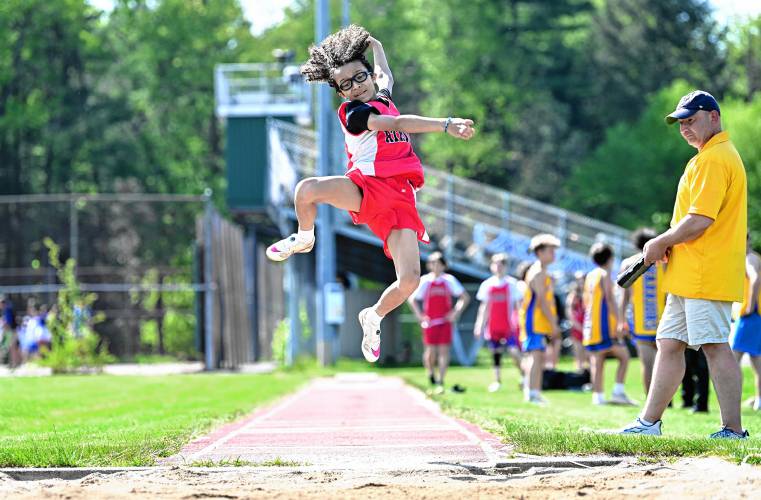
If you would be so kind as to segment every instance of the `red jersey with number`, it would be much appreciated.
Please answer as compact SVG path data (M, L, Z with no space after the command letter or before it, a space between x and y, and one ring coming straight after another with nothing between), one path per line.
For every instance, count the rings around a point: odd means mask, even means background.
M428 316L432 321L438 319L444 318L452 309L452 298L450 290L447 284L444 280L434 280L429 286L423 301L423 308L424 314Z
M511 331L511 306L510 287L506 282L500 286L493 286L488 290L487 315L488 320L487 324L486 335L487 340L498 340L507 338Z
M367 118L369 114L396 116L400 114L393 102L389 91L383 88L373 99L364 103L360 101L345 101L338 109L338 115L345 138L345 147L348 158L348 171L359 170L363 175L383 178L403 176L409 179L415 189L421 188L424 183L423 169L419 159L413 150L409 134L401 131L374 131L367 129Z

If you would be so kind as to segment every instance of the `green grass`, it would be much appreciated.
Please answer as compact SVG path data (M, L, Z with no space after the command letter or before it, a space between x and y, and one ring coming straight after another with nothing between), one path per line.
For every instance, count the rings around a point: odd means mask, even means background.
M492 370L483 356L480 365L474 368L453 367L447 377L447 385L458 383L467 387L465 394L446 394L433 397L446 412L473 422L498 435L514 446L515 453L538 455L562 455L567 454L590 455L598 454L636 456L646 460L708 455L725 457L740 462L759 463L761 455L761 415L743 406L743 425L751 432L751 439L743 442L710 440L706 436L719 429L719 407L711 387L710 414L694 414L682 409L679 394L674 401L676 408L667 410L663 418L664 437L606 435L595 431L618 428L636 418L641 407L595 406L591 405L591 394L566 391L545 391L545 396L551 403L545 407L539 407L523 402L518 386L518 373L510 361L503 373L503 387L498 393L488 393L486 387L493 380ZM626 382L628 395L643 404L645 397L640 378L640 366L637 360L632 360ZM427 380L421 368L388 370L383 373L396 373L413 385L427 390ZM615 360L606 362L606 394L610 394L614 380ZM753 377L747 366L744 370L744 400L752 395ZM570 370L570 365L566 360L562 368Z
M260 462L255 462L244 460L239 457L232 459L226 459L214 461L209 459L205 460L195 461L189 464L191 467L242 467L246 466L255 467L292 467L308 465L304 463L288 460L277 457L271 460Z
M232 374L202 374L153 377L101 376L62 376L23 378L7 378L0 380L0 467L137 466L154 465L159 458L174 454L189 440L206 432L214 426L244 415L255 407L294 390L312 375L326 372L313 369L260 375Z

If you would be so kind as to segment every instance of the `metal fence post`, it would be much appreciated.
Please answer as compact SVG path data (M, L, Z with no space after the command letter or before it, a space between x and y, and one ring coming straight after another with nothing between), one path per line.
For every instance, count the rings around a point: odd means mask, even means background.
M72 194L69 201L70 207L70 258L74 260L77 265L79 264L78 253L78 246L79 224L78 211L77 207L78 199L76 195Z
M206 370L216 369L212 327L213 329L213 269L212 240L213 220L213 207L211 198L212 192L210 188L204 189L204 201L205 205L204 220L204 328L205 352L205 366Z
M510 231L510 222L511 216L510 209L511 211L510 196L510 192L503 192L502 196L504 219L502 222L502 226L506 231Z
M453 258L454 242L454 175L450 172L446 176L447 182L446 207L446 233L447 243L445 251L448 258Z
M301 331L300 315L297 268L295 259L289 259L286 265L286 278L289 324L288 340L285 355L285 363L288 367L293 365L298 355L300 345Z
M560 213L558 229L559 234L557 236L560 240L562 244L562 248L566 249L568 248L567 241L567 221L568 215L566 211L563 211Z

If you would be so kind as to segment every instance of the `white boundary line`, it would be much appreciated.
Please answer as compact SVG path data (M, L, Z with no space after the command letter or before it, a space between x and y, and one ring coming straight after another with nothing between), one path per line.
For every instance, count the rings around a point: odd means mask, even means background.
M300 449L312 451L315 450L334 450L344 452L356 449L405 449L409 448L414 449L428 448L439 449L443 447L458 448L473 448L474 443L458 441L459 442L436 442L428 444L422 444L418 443L412 444L388 444L384 445L372 444L320 445L308 446L301 443L289 445L282 444L272 445L240 446L246 450L271 450L292 449L296 450ZM238 449L233 446L233 450Z
M440 425L401 425L397 426L391 425L344 426L328 427L262 427L247 430L246 434L258 435L259 434L289 434L310 433L319 434L335 432L425 432L452 431L459 431L459 428L451 425L444 424Z

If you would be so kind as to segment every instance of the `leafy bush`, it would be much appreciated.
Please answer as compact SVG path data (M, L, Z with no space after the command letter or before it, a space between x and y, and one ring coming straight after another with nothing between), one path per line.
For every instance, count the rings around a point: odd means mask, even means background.
M87 294L83 293L76 278L76 262L70 258L62 264L59 257L59 246L50 238L45 238L44 243L48 250L50 263L55 269L63 287L58 293L56 305L46 321L52 336L52 343L50 351L45 352L40 362L41 365L51 367L54 373L72 373L87 370L100 371L104 365L116 359L109 353L105 343L91 327L91 325L103 320L102 313L90 319L88 311L98 296L91 293Z

